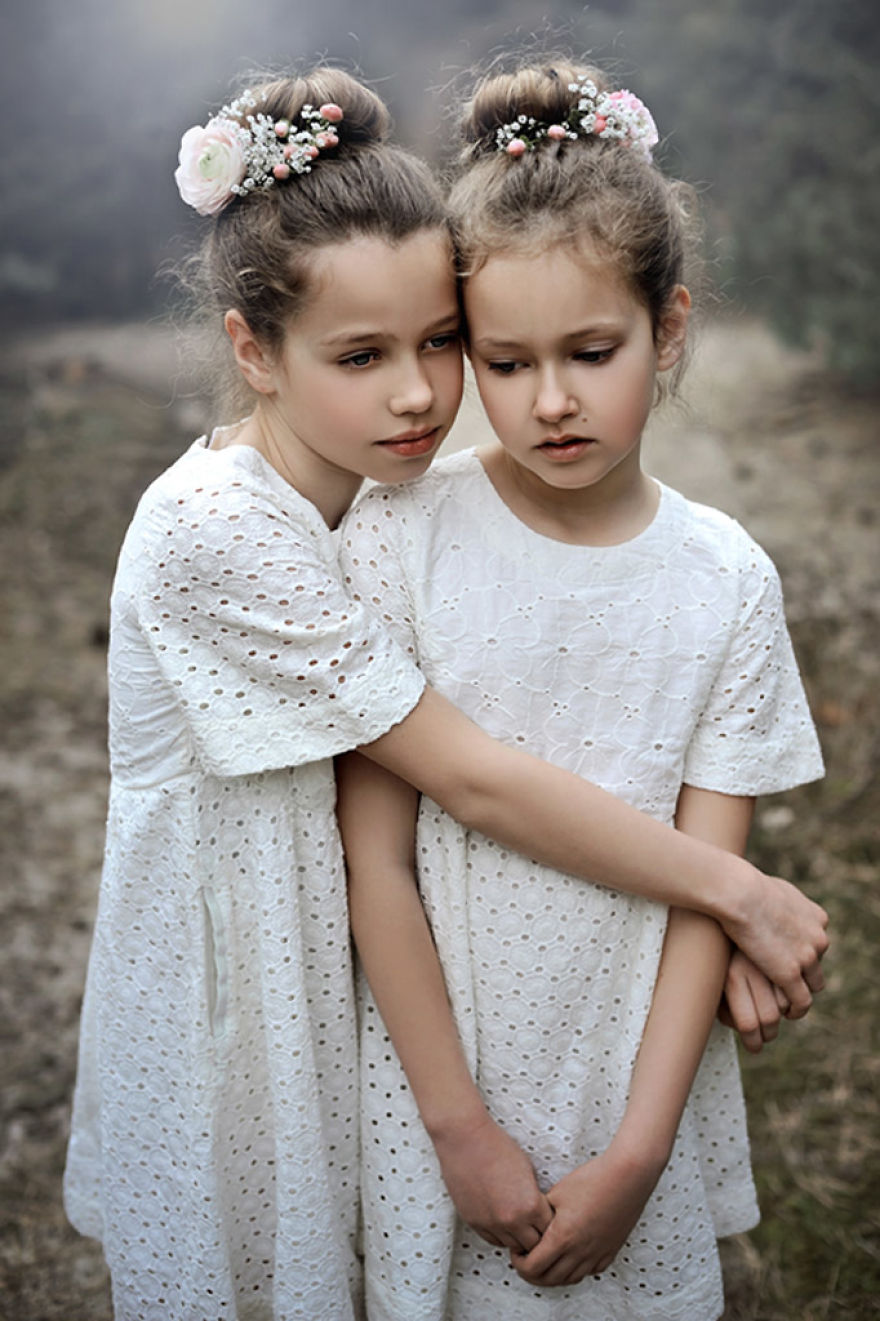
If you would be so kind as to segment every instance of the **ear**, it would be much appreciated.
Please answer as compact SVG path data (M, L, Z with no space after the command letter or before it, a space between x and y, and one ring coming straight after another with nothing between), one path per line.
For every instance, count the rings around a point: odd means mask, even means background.
M687 287L678 284L673 290L660 316L656 334L657 354L657 370L664 372L676 364L683 353L686 341L688 320L691 307L691 300Z
M224 327L231 340L234 355L239 368L248 384L258 393L267 394L275 389L274 362L263 345L255 336L242 314L237 309L229 309L224 316Z

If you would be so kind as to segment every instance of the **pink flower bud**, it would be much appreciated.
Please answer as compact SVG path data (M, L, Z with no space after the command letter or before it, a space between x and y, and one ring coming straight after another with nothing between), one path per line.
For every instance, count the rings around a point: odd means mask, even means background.
M343 118L343 111L336 103L326 103L319 108L319 115L326 120L332 123L339 123Z
M526 151L527 147L526 143L520 138L514 138L507 144L506 153L514 157L519 157Z
M599 135L603 132L607 125L607 118L601 115L596 115L593 131L594 135Z
M317 146L313 145L308 145L303 148L304 154L312 159L318 158L319 150Z
M339 141L338 135L334 132L329 131L325 134L326 140L326 144L329 146L334 146L338 145Z
M562 125L556 124L551 124L547 130L547 137L553 140L563 140L566 136L566 130Z
M273 168L272 172L274 177L278 180L283 180L288 178L291 172L289 166L285 163L278 163Z
M315 135L315 144L319 149L323 149L330 145L329 138L329 134L324 132L320 132Z
M286 160L290 160L295 153L296 149L292 144L287 144L283 149L283 155Z
M275 132L278 137L283 139L287 137L290 131L290 125L288 121L282 119L276 122L275 127Z

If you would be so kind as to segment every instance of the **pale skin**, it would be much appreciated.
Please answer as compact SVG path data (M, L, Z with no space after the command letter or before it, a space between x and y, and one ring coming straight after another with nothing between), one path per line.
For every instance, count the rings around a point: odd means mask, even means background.
M626 1111L609 1147L542 1194L525 1155L491 1119L469 1075L446 999L443 978L417 893L413 859L417 797L408 785L357 757L347 757L339 763L339 811L349 870L351 923L364 969L434 1145L448 1189L461 1217L491 1243L508 1247L516 1270L533 1285L568 1285L607 1268L636 1223L669 1158L681 1115L714 1020L730 962L730 943L717 921L674 907ZM676 289L657 332L626 290L590 287L600 310L588 330L566 331L557 342L519 331L523 302L536 290L530 326L545 325L548 271L538 272L533 286L507 261L485 267L496 281L472 277L467 296L478 383L490 417L504 443L480 456L499 494L532 527L559 540L609 546L636 535L652 520L657 490L640 470L640 434L653 396L655 373L672 367L682 351L689 307L686 289ZM677 812L678 831L739 855L745 847L754 802L683 786ZM742 955L726 991L733 1021L739 1016L748 1048L755 1050L774 1035L781 1010L799 1011ZM591 397L589 415L600 443L581 444L576 417L582 404L574 397L583 367L614 359ZM494 324L480 314L502 288L511 299ZM500 366L500 378L526 377L496 393L488 373ZM573 271L556 269L561 285L572 283ZM574 357L578 369L569 376L565 365ZM531 415L519 425L524 399Z
M315 250L313 295L287 329L280 351L273 351L254 335L240 312L231 309L224 319L236 360L256 399L254 413L235 436L235 443L251 445L335 527L365 477L388 482L405 480L424 472L453 421L461 394L461 364L456 335L459 319L447 237L442 231L426 230L393 245L377 237L357 237ZM635 893L706 912L722 924L730 937L788 996L794 1013L805 1013L822 983L820 960L827 946L826 913L785 880L768 876L723 850L684 837L578 777L495 741L429 688L411 713L388 733L362 750L366 756L431 796L459 821L551 866Z

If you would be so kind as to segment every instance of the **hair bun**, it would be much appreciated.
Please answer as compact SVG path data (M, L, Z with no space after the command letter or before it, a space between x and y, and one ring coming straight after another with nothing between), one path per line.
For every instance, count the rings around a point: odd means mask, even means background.
M495 149L495 136L498 129L513 122L522 114L543 123L553 123L567 116L576 100L569 85L585 76L590 76L600 91L608 88L607 80L598 70L561 60L552 64L526 66L512 72L487 76L478 86L463 115L461 129L465 143L478 154L483 150Z
M340 144L362 146L380 144L387 138L390 127L390 114L379 97L343 70L331 67L319 67L303 76L275 80L250 88L251 94L258 102L254 113L263 113L275 120L285 119L295 122L303 107L309 105L316 108L326 103L335 103L344 113L339 128Z

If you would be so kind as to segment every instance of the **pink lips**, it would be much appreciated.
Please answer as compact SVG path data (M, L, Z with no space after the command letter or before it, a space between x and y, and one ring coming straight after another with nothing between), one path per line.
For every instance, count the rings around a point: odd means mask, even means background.
M427 430L411 430L385 440L378 442L381 447L406 457L420 456L430 452L436 446L438 427Z
M591 446L595 443L592 439L573 435L564 435L559 437L549 436L537 447L551 460L559 462L572 461L578 458Z

